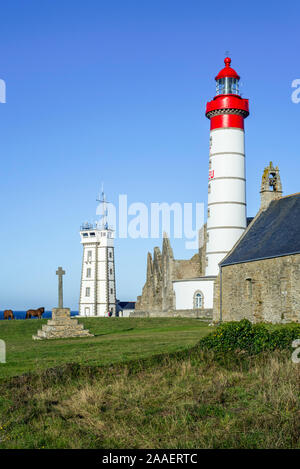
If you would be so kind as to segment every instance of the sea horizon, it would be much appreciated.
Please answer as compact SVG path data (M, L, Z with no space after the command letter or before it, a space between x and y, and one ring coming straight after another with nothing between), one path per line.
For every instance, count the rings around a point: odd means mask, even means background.
M14 318L17 320L22 320L26 319L26 311L28 310L13 310ZM52 311L50 310L45 310L42 317L45 319L50 319L52 315ZM4 320L4 310L0 310L0 320ZM79 312L77 311L71 311L71 316L75 316L79 314ZM34 317L30 319L38 319Z

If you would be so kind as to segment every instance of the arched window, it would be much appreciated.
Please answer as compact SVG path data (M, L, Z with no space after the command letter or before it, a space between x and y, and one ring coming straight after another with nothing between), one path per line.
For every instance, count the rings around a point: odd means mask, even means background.
M204 302L204 297L202 292L200 291L196 291L194 294L194 309L199 309L203 308Z

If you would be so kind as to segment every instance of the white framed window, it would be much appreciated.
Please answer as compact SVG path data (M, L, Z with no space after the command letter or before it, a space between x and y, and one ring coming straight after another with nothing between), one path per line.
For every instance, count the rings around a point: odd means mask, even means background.
M86 287L85 295L86 297L90 297L90 287Z
M92 258L92 252L90 249L87 253L87 261L90 262L91 262Z
M202 292L200 291L196 291L194 294L194 307L195 309L199 309L203 308L204 302L204 297Z
M87 268L86 272L86 276L87 278L91 278L91 268Z

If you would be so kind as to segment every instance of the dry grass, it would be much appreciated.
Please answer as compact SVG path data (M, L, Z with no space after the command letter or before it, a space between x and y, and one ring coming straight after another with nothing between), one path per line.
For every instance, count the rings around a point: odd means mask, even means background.
M300 381L300 367L292 362L285 352L268 354L251 358L239 358L229 366L219 363L212 354L203 355L200 351L198 355L181 360L174 358L167 359L160 365L147 366L134 372L126 366L104 371L93 377L82 377L60 385L42 377L31 386L27 384L14 386L14 400L4 405L2 439L0 447L11 448L157 448L299 448L300 420L299 387Z

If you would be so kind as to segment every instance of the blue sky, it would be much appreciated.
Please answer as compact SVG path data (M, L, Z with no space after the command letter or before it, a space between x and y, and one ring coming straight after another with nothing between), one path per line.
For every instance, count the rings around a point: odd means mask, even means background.
M0 104L1 140L1 231L0 308L26 309L43 305L49 308L55 306L57 286L55 271L58 265L65 267L65 305L77 309L81 262L81 248L78 230L82 221L95 219L96 195L103 180L109 200L116 202L119 194L128 194L128 202L206 202L209 140L209 121L204 117L205 103L215 95L214 75L222 68L225 51L229 49L233 66L241 76L243 97L249 97L251 114L246 122L247 180L248 216L254 215L259 207L259 189L262 169L270 160L279 165L285 194L299 191L300 152L299 137L300 106L291 102L292 80L300 78L299 55L299 5L294 2L202 2L198 0L86 1L11 1L1 5L0 76L7 84L7 104ZM147 252L162 241L149 239L118 239L116 243L116 265L118 298L134 300L144 284ZM194 252L185 250L184 240L174 240L175 257L190 258Z

